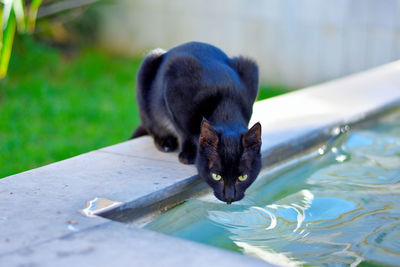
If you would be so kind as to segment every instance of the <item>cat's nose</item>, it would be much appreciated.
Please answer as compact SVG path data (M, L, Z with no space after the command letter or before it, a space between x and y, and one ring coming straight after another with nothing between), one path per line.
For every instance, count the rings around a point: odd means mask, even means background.
M225 198L227 204L231 204L235 199L235 188L227 187L226 186L224 194Z

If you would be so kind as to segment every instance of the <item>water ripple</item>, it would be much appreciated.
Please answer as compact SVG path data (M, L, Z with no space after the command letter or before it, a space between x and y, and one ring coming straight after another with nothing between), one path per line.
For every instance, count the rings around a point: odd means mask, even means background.
M193 199L163 215L149 226L149 228L193 240L241 252L245 254L267 260L282 266L317 265L356 266L362 263L377 265L398 265L400 259L400 112L383 119L373 128L350 131L349 127L338 127L333 133L339 137L318 149L319 158L297 166L295 168L258 178L248 191L249 195L243 201L227 206L222 203Z

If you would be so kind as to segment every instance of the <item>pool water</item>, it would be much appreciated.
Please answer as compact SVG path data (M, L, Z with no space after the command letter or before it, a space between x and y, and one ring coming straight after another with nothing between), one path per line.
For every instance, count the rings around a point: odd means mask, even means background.
M309 265L366 266L400 265L400 111L379 120L373 127L352 129L341 134L332 144L319 148L316 157L286 169L261 175L249 189L244 200L228 205L218 201L211 195L189 200L162 215L146 226L146 228L183 238L236 251L284 266Z

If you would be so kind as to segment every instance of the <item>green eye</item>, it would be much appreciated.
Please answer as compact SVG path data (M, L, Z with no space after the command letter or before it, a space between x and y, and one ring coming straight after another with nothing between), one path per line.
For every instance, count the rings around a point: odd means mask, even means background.
M222 177L220 177L222 176L215 173L211 173L213 174L211 175L213 179L217 181L221 180Z
M238 177L238 180L241 181L245 181L248 177L248 175L246 174L244 175L242 175Z

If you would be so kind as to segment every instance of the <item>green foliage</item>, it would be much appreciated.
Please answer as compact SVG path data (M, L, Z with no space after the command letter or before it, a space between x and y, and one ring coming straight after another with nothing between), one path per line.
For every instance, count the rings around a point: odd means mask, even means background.
M261 100L269 98L280 95L285 93L290 92L290 90L284 87L276 85L277 86L270 86L272 85L266 86L268 85L261 85L257 99L257 100Z
M85 48L73 57L65 55L58 50L38 43L31 36L17 36L14 49L10 63L10 71L7 77L0 81L0 177L6 176L57 161L83 153L127 140L139 121L134 95L135 76L142 58L130 58L113 55L93 48ZM259 95L259 99L287 92L280 88L262 87Z
M124 58L91 49L85 49L73 58L66 58L59 51L34 42L32 38L24 36L16 39L15 49L10 62L10 71L8 76L0 82L0 178L9 175L113 144L127 140L139 121L134 96L135 75L141 59Z
M27 32L31 33L34 31L37 14L38 9L42 2L42 0L34 0L30 1L30 5L25 7L23 0L0 0L0 79L4 78L7 74L8 66L10 58L16 29L21 33L25 33Z

